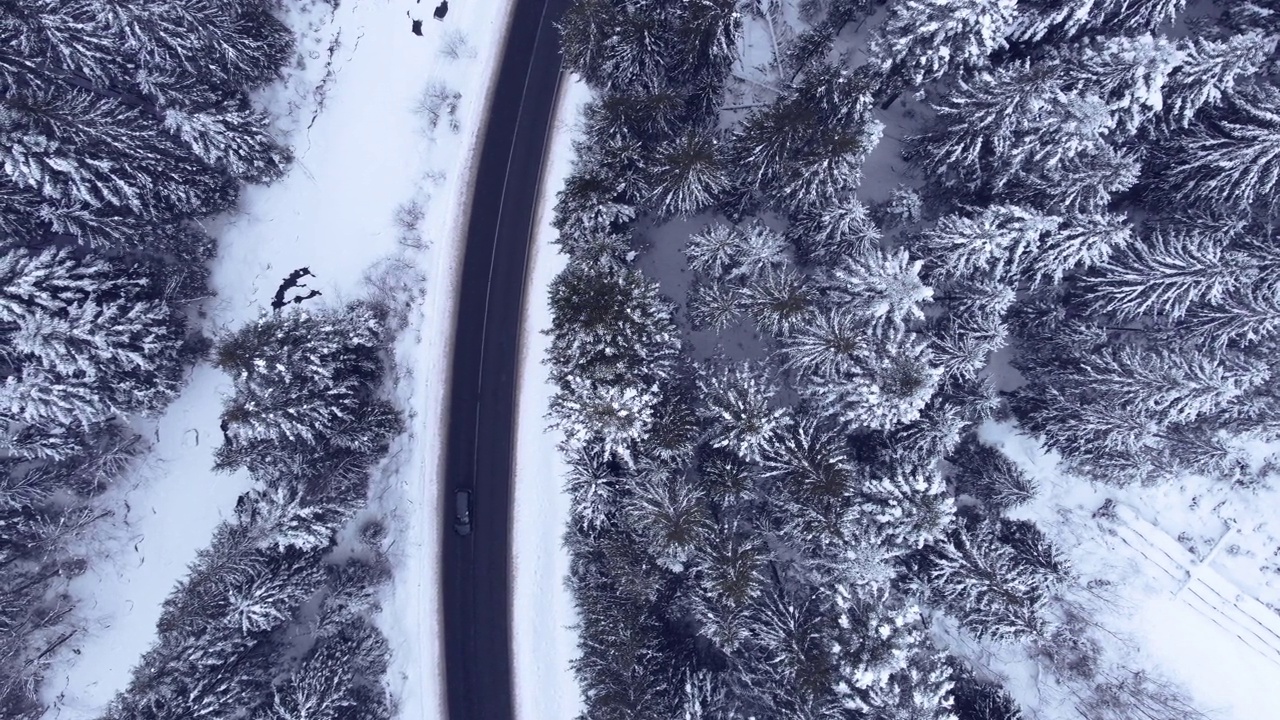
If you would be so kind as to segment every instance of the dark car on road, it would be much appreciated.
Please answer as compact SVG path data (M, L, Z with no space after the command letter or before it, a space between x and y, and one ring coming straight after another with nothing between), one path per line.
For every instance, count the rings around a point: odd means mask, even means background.
M471 491L466 489L458 489L455 494L454 530L460 535L465 536L471 534Z

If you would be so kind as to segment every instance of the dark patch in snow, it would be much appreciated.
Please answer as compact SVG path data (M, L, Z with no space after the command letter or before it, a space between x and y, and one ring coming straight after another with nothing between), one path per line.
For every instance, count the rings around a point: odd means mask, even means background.
M419 36L423 36L422 27L422 20L414 19L412 22L412 31L415 35Z
M285 277L276 292L271 305L274 310L279 310L289 303L299 304L304 300L321 295L320 290L311 290L307 295L298 295L288 300L285 299L285 294L291 289L308 287L298 281L304 277L315 277L307 266L295 270Z
M448 0L441 0L441 2L435 9L433 13L433 17L438 20L443 20L448 11Z

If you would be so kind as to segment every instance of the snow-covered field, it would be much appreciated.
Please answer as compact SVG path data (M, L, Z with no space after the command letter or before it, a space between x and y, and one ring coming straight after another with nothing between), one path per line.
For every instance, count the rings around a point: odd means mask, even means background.
M289 175L271 187L246 189L238 213L207 224L222 246L212 274L217 296L200 309L211 334L230 329L267 308L280 281L293 269L308 267L307 287L323 294L312 302L338 302L374 291L388 294L406 313L406 327L396 347L396 392L411 428L398 442L374 491L374 508L396 515L396 534L390 552L398 568L382 619L395 651L391 680L405 717L441 717L436 482L448 348L453 322L454 280L460 261L473 154L507 21L509 3L454 3L443 23L431 19L433 5L404 0L346 0L335 10L315 0L294 7L290 21L301 35L297 65L261 99L280 117L277 130L293 144L296 160ZM64 647L67 661L51 674L44 690L52 718L94 718L127 683L130 670L153 641L162 602L246 486L246 476L213 474L211 455L221 440L218 419L222 394L231 388L225 377L208 365L199 365L185 391L161 418L139 425L153 447L142 468L103 498L116 515L101 522L93 554L100 559L72 587L81 600L77 634ZM413 20L421 20L421 36L413 34ZM400 211L417 206L421 218ZM438 101L422 103L429 89Z
M1010 514L1035 521L1067 555L1078 573L1083 592L1078 593L1109 645L1106 652L1132 669L1154 670L1187 688L1199 709L1221 720L1265 720L1276 717L1274 690L1280 686L1280 616L1252 595L1249 588L1270 588L1269 572L1256 557L1249 573L1239 557L1222 572L1221 558L1233 556L1232 546L1275 543L1267 528L1255 526L1231 528L1219 518L1251 503L1260 515L1274 514L1273 489L1254 494L1214 485L1202 479L1188 478L1180 485L1118 488L1097 485L1063 473L1055 453L1046 453L1037 443L1006 424L991 423L983 428L983 438L1006 453L1037 481L1039 492L1033 503ZM1072 714L1054 708L1069 701L1062 689L1040 681L1022 652L944 634L950 644L1004 680L1021 702L1045 720ZM1172 534L1189 525L1219 528L1217 537L1200 550ZM1235 575L1253 579L1245 587L1235 581ZM1109 499L1112 511L1097 513Z
M564 467L556 446L561 434L547 428L550 397L554 391L543 363L548 348L551 317L547 288L567 262L552 243L556 235L551 223L556 196L570 171L573 156L571 143L577 132L579 110L589 98L589 89L577 80L563 85L544 175L535 242L532 251L521 340L522 353L517 398L518 408L514 502L513 658L516 717L521 720L575 717L581 710L581 698L569 664L576 654L575 607L565 583L570 561L560 539L570 513L570 497L563 490Z

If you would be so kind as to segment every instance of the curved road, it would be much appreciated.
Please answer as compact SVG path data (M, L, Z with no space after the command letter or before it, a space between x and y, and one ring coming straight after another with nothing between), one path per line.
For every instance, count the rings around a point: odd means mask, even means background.
M488 115L472 198L453 351L443 493L442 594L446 691L449 720L511 720L513 716L511 641L510 537L516 376L527 262L546 144L556 100L561 66L555 23L569 0L515 0L505 49ZM473 534L461 538L453 530L454 491L471 487Z

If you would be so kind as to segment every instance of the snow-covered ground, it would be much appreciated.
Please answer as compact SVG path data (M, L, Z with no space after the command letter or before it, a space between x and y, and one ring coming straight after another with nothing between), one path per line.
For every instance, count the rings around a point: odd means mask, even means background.
M514 551L513 648L515 707L518 720L537 720L575 717L582 709L581 697L569 663L577 655L576 611L565 583L570 561L561 540L570 512L570 497L563 490L564 467L557 448L560 434L547 428L550 397L554 390L544 363L550 340L544 333L551 325L548 291L551 280L565 267L566 259L552 243L557 233L550 225L556 197L570 171L573 158L571 143L578 130L579 111L589 98L589 89L576 80L563 85L543 178L535 242L532 250L521 341L522 352L517 395L518 410L515 470L513 544Z
M297 64L261 100L280 116L278 130L293 146L297 158L289 175L271 187L246 189L238 212L205 225L222 243L212 274L217 297L200 309L211 334L232 328L267 308L281 279L295 268L309 267L308 287L324 294L313 302L341 302L375 290L402 304L407 326L396 347L395 392L409 418L409 432L399 440L373 493L375 508L396 516L390 552L397 568L382 620L395 650L391 681L405 717L434 718L443 715L439 670L437 461L455 296L453 287L460 262L473 155L510 8L509 2L453 3L443 23L430 18L434 5L405 0L344 0L336 9L314 0L291 6L290 22L301 34ZM138 473L117 485L103 500L116 514L101 522L92 553L100 559L72 587L80 602L77 634L64 647L66 661L51 673L43 691L53 718L95 718L128 681L131 669L154 640L160 605L248 484L247 476L213 474L211 456L221 439L218 424L221 398L231 385L216 369L202 363L182 395L161 418L141 425L153 448ZM415 206L422 209L420 221L396 222L398 209ZM429 88L442 102L421 103ZM428 121L433 109L440 112L434 129ZM413 34L413 20L421 20L421 36Z
M1260 506L1253 511L1264 517L1275 512L1274 490L1244 491L1215 486L1204 479L1186 478L1182 483L1148 488L1100 486L1062 472L1057 456L1005 423L990 423L981 430L984 439L1005 452L1039 484L1037 499L1011 515L1035 521L1070 559L1079 577L1077 598L1084 603L1114 659L1134 669L1155 670L1187 688L1199 709L1221 720L1265 720L1276 717L1274 690L1280 686L1280 616L1250 593L1257 588L1270 588L1267 566L1255 556L1251 573L1233 546L1275 543L1267 528L1241 524L1231 530L1220 518L1231 507ZM1007 682L1012 693L1039 718L1072 717L1057 706L1072 699L1039 677L1023 653L942 633L949 644ZM1201 548L1173 535L1190 524L1217 534ZM1231 557L1237 560L1223 573L1221 559ZM1111 512L1096 513L1108 499L1113 503ZM1248 583L1237 583L1236 576L1254 579Z

